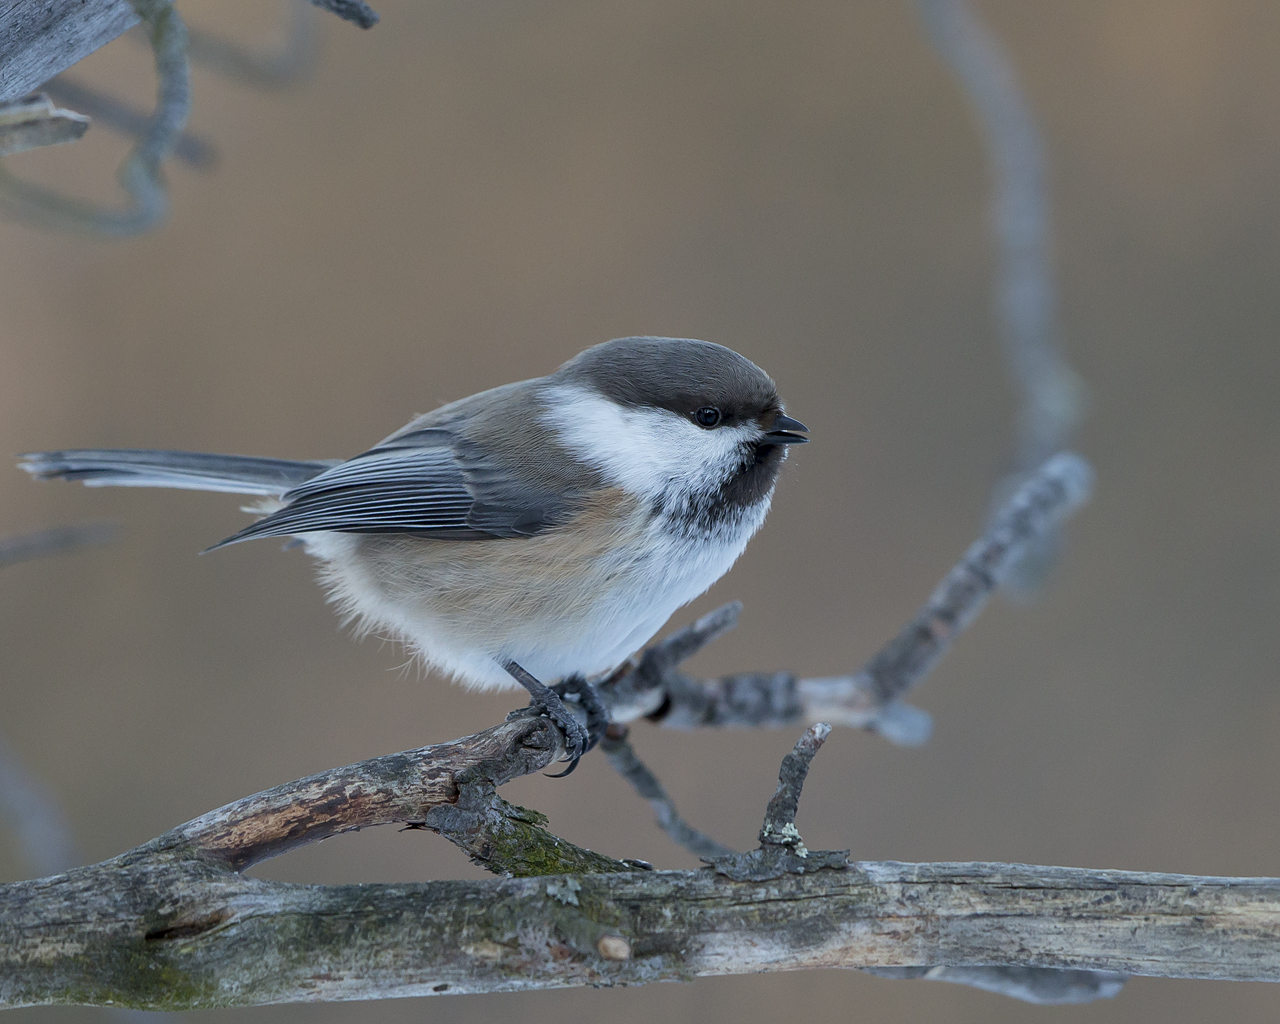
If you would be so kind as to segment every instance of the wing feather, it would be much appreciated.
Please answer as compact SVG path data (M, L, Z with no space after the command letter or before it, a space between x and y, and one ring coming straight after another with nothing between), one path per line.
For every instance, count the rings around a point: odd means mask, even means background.
M409 432L336 466L283 493L284 507L219 543L215 548L253 538L330 531L353 533L408 533L439 538L475 540L531 536L558 521L573 503L572 499L528 484L474 445L448 430L434 428Z

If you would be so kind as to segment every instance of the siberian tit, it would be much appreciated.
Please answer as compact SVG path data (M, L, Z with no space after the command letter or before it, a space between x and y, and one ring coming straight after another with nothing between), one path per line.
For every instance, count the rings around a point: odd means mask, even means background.
M784 414L774 381L753 363L722 345L687 339L632 337L596 344L548 375L487 390L420 416L373 448L346 461L301 461L155 450L68 450L25 455L22 467L37 478L79 480L90 486L152 486L261 495L260 519L214 547L259 537L294 536L321 562L320 577L347 620L400 639L431 666L477 689L525 685L537 706L564 728L571 761L595 743L544 680L568 679L588 712L598 701L586 680L614 669L652 638L674 611L703 593L732 566L766 516L779 469L789 446L806 441L804 425Z

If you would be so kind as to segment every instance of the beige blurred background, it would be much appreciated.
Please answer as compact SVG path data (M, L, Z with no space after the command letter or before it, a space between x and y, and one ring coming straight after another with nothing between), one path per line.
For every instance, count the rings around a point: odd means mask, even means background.
M769 522L737 568L679 621L735 597L747 606L740 629L698 658L700 672L779 668L824 675L856 668L910 613L981 527L991 486L1008 463L1015 401L995 341L982 143L952 78L927 46L909 2L417 3L381 0L382 24L368 33L318 14L323 45L311 79L267 94L197 69L191 129L217 143L221 166L207 175L172 166L172 221L155 235L117 243L0 225L0 452L78 446L176 447L292 457L349 456L436 403L550 369L590 343L632 333L687 335L728 343L768 369L816 439L788 463ZM976 859L1236 875L1279 875L1280 483L1280 6L1261 0L984 1L980 8L1013 55L1047 140L1067 352L1094 392L1081 446L1100 471L1096 500L1070 527L1068 552L1048 591L1030 608L996 602L913 699L936 716L932 743L909 751L862 733L837 732L815 764L798 821L811 847L850 846L857 858ZM0 731L64 803L87 859L104 859L225 801L329 766L463 734L498 721L516 696L474 696L405 668L402 650L344 636L301 555L264 541L197 558L197 551L246 523L234 496L39 485L0 469L0 534L112 517L124 528L117 544L5 570L0 591L3 680ZM1114 1003L1040 1009L964 988L830 971L622 989L202 1013L274 1022L767 1020L1155 1022L1276 1019L1280 988L1135 979ZM792 732L687 735L638 727L634 739L692 821L733 845L750 846ZM507 794L549 813L558 833L609 853L692 867L596 754L569 780L521 779ZM259 868L262 876L323 883L475 876L477 871L439 837L384 829L334 840ZM12 158L12 169L106 201L125 143L94 130L81 144ZM76 68L76 77L146 105L153 91L149 53L125 37ZM240 0L184 2L189 23L264 46L284 22L284 10ZM12 1020L89 1022L98 1010L28 1010ZM0 877L24 876L16 846L0 833Z

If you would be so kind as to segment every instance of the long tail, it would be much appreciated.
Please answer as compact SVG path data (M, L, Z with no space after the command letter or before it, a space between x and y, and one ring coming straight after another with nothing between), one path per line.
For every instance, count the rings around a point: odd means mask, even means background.
M161 487L260 495L277 495L336 465L337 461L294 461L244 456L157 450L109 450L69 450L25 454L19 465L37 479L79 480L88 486L120 486Z

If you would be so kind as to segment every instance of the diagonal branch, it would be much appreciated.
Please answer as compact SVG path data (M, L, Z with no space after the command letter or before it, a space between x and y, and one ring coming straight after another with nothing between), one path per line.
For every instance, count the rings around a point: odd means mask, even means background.
M1086 461L1072 453L1059 453L1026 478L1002 506L986 530L944 578L910 622L856 674L803 680L788 672L735 674L704 683L679 673L677 663L736 624L741 605L726 605L647 651L633 670L608 681L600 688L614 721L624 722L643 716L670 728L733 727L770 727L820 721L877 732L894 742L914 745L927 739L932 725L924 712L901 703L901 698L933 669L961 632L973 621L1028 547L1056 530L1089 496L1094 473Z

